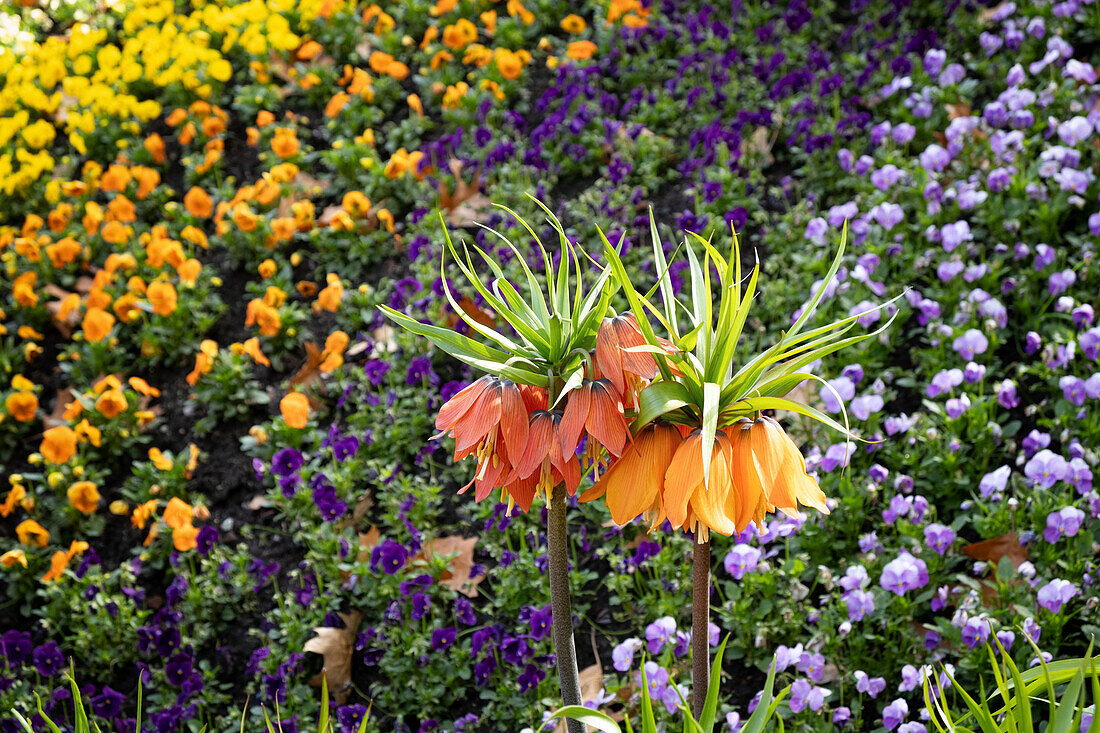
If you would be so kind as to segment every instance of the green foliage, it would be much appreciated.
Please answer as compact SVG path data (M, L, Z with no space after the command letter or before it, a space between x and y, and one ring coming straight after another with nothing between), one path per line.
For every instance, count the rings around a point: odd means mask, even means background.
M924 705L932 714L932 722L940 733L1025 733L1044 730L1054 733L1074 733L1082 729L1082 719L1086 711L1093 717L1086 733L1100 733L1100 716L1095 714L1100 698L1100 655L1093 656L1091 642L1084 657L1048 663L1037 646L1025 635L1038 656L1039 666L1021 672L995 635L997 654L992 645L986 645L997 688L987 695L983 684L979 695L975 697L960 686L948 675L967 712L961 716L952 712L945 690L926 677L924 685ZM1087 707L1084 701L1090 697L1093 703Z

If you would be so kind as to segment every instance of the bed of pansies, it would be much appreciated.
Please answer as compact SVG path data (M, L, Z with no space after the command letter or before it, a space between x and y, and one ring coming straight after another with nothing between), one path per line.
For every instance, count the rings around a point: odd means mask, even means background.
M436 409L479 375L383 318L379 305L469 334L445 295L444 276L464 313L492 325L497 314L451 270L440 270L445 234L485 249L510 276L523 276L515 253L473 222L531 240L497 202L544 226L534 195L556 212L573 241L601 262L600 226L642 282L654 281L649 209L672 257L685 229L728 241L731 222L764 275L744 342L788 326L822 282L842 235L849 247L819 310L835 319L904 292L892 307L860 317L859 329L891 328L821 363L798 399L851 424L857 443L788 412L780 416L828 498L831 514L775 515L731 538L714 537L713 644L729 633L719 713L735 731L751 709L773 655L790 694L779 710L788 730L928 730L920 689L928 675L977 685L993 634L1023 669L1045 659L1080 656L1100 627L1097 585L1100 499L1091 482L1100 444L1097 296L1100 5L1084 2L681 2L677 0L358 2L348 0L6 2L0 65L0 598L0 729L18 730L9 709L67 719L70 660L90 713L105 730L134 730L139 684L145 731L258 727L277 706L284 732L314 725L325 667L338 729L388 731L538 731L555 702L543 504L524 512L456 493L472 476L434 427ZM690 688L690 538L638 522L616 527L602 504L570 502L572 598L584 701L616 716L637 711L642 663L667 725ZM687 287L682 255L669 268L674 287Z

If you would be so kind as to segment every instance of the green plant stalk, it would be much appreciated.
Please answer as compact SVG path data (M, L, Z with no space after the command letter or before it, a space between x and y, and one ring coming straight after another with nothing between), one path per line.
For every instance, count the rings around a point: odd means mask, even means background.
M692 689L692 706L695 719L699 720L702 716L710 681L709 636L709 617L710 573L711 556L709 537L704 543L695 538L693 554L692 627L692 662L693 666Z
M568 543L566 513L566 490L564 484L555 487L548 505L547 527L549 576L555 656L555 660L563 702L567 706L582 706L579 676L575 646L568 572ZM568 733L585 733L585 723L572 719L567 720Z

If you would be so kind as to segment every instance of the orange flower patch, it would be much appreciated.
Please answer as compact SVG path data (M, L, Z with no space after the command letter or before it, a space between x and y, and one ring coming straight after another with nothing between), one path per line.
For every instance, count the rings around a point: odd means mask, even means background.
M143 146L152 156L155 163L161 164L166 162L166 152L164 140L159 134L153 133L145 139Z
M194 258L189 258L176 267L181 282L187 285L195 285L202 270L202 265L200 261Z
M72 458L76 451L77 436L73 430L66 426L58 426L47 430L43 434L43 438L39 447L39 451L47 461L57 464L65 464Z
M79 441L83 442L87 442L96 447L100 447L101 443L101 431L90 423L85 417L75 426L74 431Z
M302 394L298 392L292 392L284 396L280 402L280 411L287 425L294 428L306 428L310 412L308 399Z
M81 253L82 248L78 241L71 237L66 237L54 243L46 246L46 253L54 268L61 268L70 263L75 262Z
M278 310L259 299L253 299L247 306L245 326L259 325L261 335L268 336L273 336L278 334L281 328L281 321Z
M21 522L16 528L16 534L19 541L24 545L42 548L48 544L50 536L49 532L34 520L28 519Z
M67 489L67 494L70 506L79 511L86 514L91 514L95 513L101 496L95 484L90 481L76 481Z
M144 379L135 376L129 378L128 381L129 385L136 391L145 396L156 397L161 395L160 390L149 385Z
M82 327L85 338L88 342L97 343L107 336L115 324L115 317L103 309L94 307L88 309L82 322Z
M116 417L127 409L128 405L128 401L122 391L116 388L112 388L103 392L97 399L95 405L96 409L102 414L109 419Z
M51 558L51 568L41 579L42 582L51 582L59 579L73 558L87 550L89 546L87 542L81 541L73 541L70 546L69 550L65 552L59 551L55 552Z
M253 337L242 343L242 352L252 358L255 363L267 366L271 366L271 362L261 351L257 337Z
M457 50L471 43L477 39L477 29L475 25L467 19L464 18L459 20L454 24L445 27L442 34L442 40L445 45L454 50Z
M569 14L561 21L560 26L565 33L576 34L582 33L586 28L586 24L583 18L575 14Z
M325 116L331 118L335 117L340 111L350 100L350 95L344 92L339 92L333 96L327 104L324 111Z
M298 154L300 148L300 144L294 129L288 128L276 128L271 145L273 152L282 159L286 159L294 156Z
M343 331L335 331L327 337L322 355L323 359L319 367L320 371L328 373L333 371L338 368L344 363L343 354L347 347L350 340L348 334Z
M159 471L171 471L174 465L173 461L164 455L160 449L154 447L148 450L148 458Z
M10 568L17 564L23 565L21 566L27 569L28 565L27 560L24 552L19 549L14 549L6 552L0 556L0 567L6 568Z
M331 312L336 312L343 295L344 289L338 276L333 273L328 273L327 278L328 285L321 290L314 305L314 310L325 310Z
M24 488L21 484L15 484L8 492L3 503L0 503L0 516L5 518L11 515L17 505L21 503L26 497L26 492Z
M521 74L524 64L523 57L519 54L508 49L502 48L497 48L494 53L494 58L496 65L502 76L510 80L517 79Z
M213 361L217 354L218 346L216 342L209 339L204 339L200 346L200 351L196 356L196 361L193 370L187 375L186 380L189 385L194 386L197 382L200 376L211 371L213 365Z
M149 285L146 294L154 313L161 316L167 316L172 314L177 308L177 293L175 288L171 283L158 280Z
M29 422L33 420L39 405L37 397L33 392L14 392L5 399L5 408L10 416L15 420L19 422Z
M586 60L593 57L597 49L595 43L585 40L572 42L567 46L566 54L570 59L579 60Z
M200 218L206 218L210 217L213 211L213 202L210 196L203 190L197 187L192 187L184 197L184 206L191 215Z
M20 275L13 281L12 288L12 294L15 300L21 305L25 307L34 307L38 301L38 296L34 289L35 284L37 280L37 273L33 271L29 271Z

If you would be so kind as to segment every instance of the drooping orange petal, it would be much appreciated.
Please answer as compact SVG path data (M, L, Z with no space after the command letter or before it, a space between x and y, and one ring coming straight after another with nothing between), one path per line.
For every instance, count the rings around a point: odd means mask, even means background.
M619 394L623 394L625 390L625 381L623 373L622 352L619 347L616 331L614 324L615 318L608 318L603 321L598 329L595 352L596 363L600 374L612 381Z
M731 472L733 481L741 501L737 508L736 525L739 532L744 530L753 519L760 501L766 500L760 476L758 463L752 450L749 423L744 423L740 427L736 426L728 430L732 449L731 456Z
M664 488L666 472L681 441L678 431L674 428L653 424L642 431L631 446L627 446L623 455L600 480L607 481L607 493L606 504L615 523L626 524L644 512L650 510Z
M456 394L440 408L435 424L437 430L445 433L450 430L458 419L467 412L476 400L487 387L492 378L486 375L472 383Z
M527 442L515 465L515 472L519 478L526 478L530 476L541 466L543 461L552 450L554 442L554 419L550 412L543 411L537 411L531 414Z
M517 479L508 484L504 487L507 492L515 501L518 506L525 512L529 511L535 495L538 481L538 476L534 474L524 479Z
M665 474L665 486L663 506L668 519L675 527L682 526L686 519L689 501L696 486L703 481L703 474L700 445L702 436L697 432L692 432L677 448Z
M629 430L624 417L622 404L609 380L601 379L593 382L591 386L591 403L585 423L585 427L590 435L595 438L614 456L621 455L629 434Z
M696 486L690 500L690 505L696 519L711 530L727 536L735 532L735 522L726 514L727 498L731 492L731 475L726 452L720 444L723 440L728 442L728 438L719 432L715 448L711 455L709 484L701 482Z
M797 508L797 503L815 508L825 514L830 513L825 501L825 495L818 484L806 473L804 458L789 436L783 433L782 437L781 450L784 456L784 462L772 492L778 497L772 500L776 507L791 516ZM785 501L782 505L778 499L781 495Z
M560 427L562 438L562 458L568 457L575 452L591 408L592 397L590 383L587 382L580 387L571 391L568 396Z
M773 486L783 466L784 460L780 439L785 436L782 429L776 422L767 418L760 418L752 423L749 432L752 451L758 463L760 479L765 492L773 504L778 503L772 496Z
M501 417L500 421L502 434L507 445L509 456L520 456L527 442L529 426L528 412L525 408L519 388L513 382L505 382L502 390Z
M494 380L483 391L467 412L454 424L455 446L455 451L462 451L481 442L490 431L499 425L501 416L501 396L502 390L499 381Z

